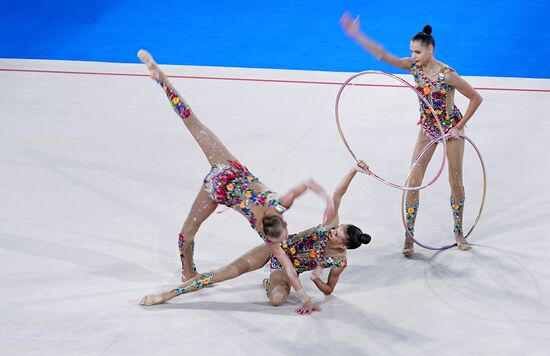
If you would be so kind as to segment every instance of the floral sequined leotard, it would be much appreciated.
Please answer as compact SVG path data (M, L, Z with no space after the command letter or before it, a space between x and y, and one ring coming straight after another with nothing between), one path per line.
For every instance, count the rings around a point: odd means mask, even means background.
M328 241L329 233L334 227L318 225L319 226L297 234L290 235L282 246L283 249L292 263L297 273L300 273L313 270L318 266L322 268L343 267L347 267L347 260L345 256L335 257L325 257L325 248ZM275 256L271 256L270 266L272 270L279 270L283 268Z
M261 231L257 229L256 223L256 219L251 209L254 206L272 207L282 214L286 209L280 203L275 193L270 191L260 193L251 188L252 184L257 183L261 184L258 178L253 175L246 167L237 162L232 161L228 161L228 164L217 164L213 166L210 172L204 179L205 190L209 193L211 199L217 203L225 205L242 213L247 219L253 228L260 236L266 242L268 237Z
M424 72L423 68L415 63L412 63L410 71L414 78L417 89L432 106L439 118L445 133L462 120L462 115L458 108L454 105L454 87L445 82L447 73L455 71L444 63L436 81L431 81ZM423 101L419 99L420 107L420 119L418 123L422 125L424 132L432 138L437 138L442 135L432 112L429 108Z

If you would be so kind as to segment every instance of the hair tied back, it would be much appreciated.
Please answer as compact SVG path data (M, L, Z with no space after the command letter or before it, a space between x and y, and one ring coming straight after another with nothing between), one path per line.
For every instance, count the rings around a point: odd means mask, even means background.
M428 35L431 35L432 33L432 27L428 24L423 27L423 32Z
M371 236L368 234L363 233L362 235L361 233L361 242L364 244L369 244L371 240Z

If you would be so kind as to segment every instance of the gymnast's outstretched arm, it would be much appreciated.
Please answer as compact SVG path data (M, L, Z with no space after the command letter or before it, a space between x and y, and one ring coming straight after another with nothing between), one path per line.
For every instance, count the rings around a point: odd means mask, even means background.
M409 70L412 63L412 58L400 58L388 52L384 47L368 37L360 30L359 16L352 18L348 12L345 12L342 16L340 22L341 26L348 36L352 38L373 56L377 59L385 62L398 68Z

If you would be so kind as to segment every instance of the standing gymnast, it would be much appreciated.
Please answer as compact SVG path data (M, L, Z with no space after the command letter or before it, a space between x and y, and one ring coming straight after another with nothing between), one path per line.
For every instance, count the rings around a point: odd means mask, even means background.
M178 93L147 51L141 49L138 53L139 59L148 67L151 77L158 82L166 94L173 108L202 149L212 168L206 177L179 234L179 251L182 267L182 281L194 277L197 273L193 262L194 242L195 236L200 226L212 213L218 204L223 204L240 212L249 222L251 226L268 246L271 253L281 261L293 287L303 303L296 311L302 314L308 314L318 310L304 291L291 262L279 244L288 237L287 224L282 214L293 205L293 200L309 189L326 199L326 206L324 214L324 223L334 210L332 200L322 187L311 179L299 184L281 197L267 187L233 156L216 135L197 118L188 105Z
M349 13L344 13L341 19L341 25L347 35L353 39L376 58L396 67L410 71L413 76L418 90L431 104L435 112L439 116L444 132L451 134L447 144L447 159L449 167L449 178L451 190L450 204L454 221L454 237L459 249L464 251L472 249L463 234L463 213L465 196L462 178L464 146L464 139L459 136L463 131L466 124L474 114L481 103L482 98L476 90L456 73L454 69L434 58L435 42L430 25L426 25L422 31L413 36L410 42L410 50L413 58L399 58L388 52L380 45L365 35L360 29L359 16L352 18ZM423 148L431 141L440 137L440 131L433 113L423 101L419 99L420 105L420 119L418 123L421 127L413 153L412 160L414 162ZM414 242L408 235L414 236L414 225L419 206L419 190L407 191L405 209L407 228L403 251L404 256L409 257L414 254ZM422 182L427 166L433 155L436 145L432 145L426 152L412 170L408 183L412 187L420 186ZM470 100L464 116L454 104L455 88Z

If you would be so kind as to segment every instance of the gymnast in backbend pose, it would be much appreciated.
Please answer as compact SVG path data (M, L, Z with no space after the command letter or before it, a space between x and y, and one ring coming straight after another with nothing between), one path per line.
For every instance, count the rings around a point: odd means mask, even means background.
M138 53L139 59L148 67L151 77L156 80L166 94L172 106L203 151L212 168L206 177L186 219L179 235L179 252L182 265L182 281L194 277L197 273L193 262L194 238L200 226L212 213L218 204L223 204L238 211L245 217L267 246L271 254L277 257L284 267L291 284L303 303L297 310L300 314L308 314L318 310L304 291L290 260L281 247L281 243L288 237L287 224L283 217L283 213L290 208L294 200L308 189L313 191L326 200L323 223L333 213L333 202L323 188L310 178L293 188L287 193L279 197L267 187L233 156L215 134L198 119L189 106L175 89L148 52L141 49Z
M464 251L472 249L464 237L462 220L465 196L462 177L464 146L464 138L460 137L466 125L482 102L482 98L476 90L456 73L454 69L434 58L435 43L430 25L426 25L423 30L412 37L410 44L411 58L399 58L388 52L380 45L361 32L358 17L353 18L346 12L341 19L341 25L345 32L377 59L399 68L410 71L413 76L418 90L432 106L439 117L444 132L452 134L447 142L447 160L449 167L449 178L451 190L450 204L454 221L454 237L459 249ZM413 153L412 161L414 162L424 147L433 140L439 138L441 134L434 116L431 111L423 101L419 99L420 105L420 121L418 122L421 126ZM405 210L407 226L403 251L404 256L408 257L414 255L414 244L409 234L414 237L414 226L419 204L419 191L408 191L406 195L406 203ZM411 173L408 183L411 187L420 186L428 164L432 157L437 145L433 145L424 154ZM470 100L464 116L454 104L455 88Z
M333 195L334 212L328 221L328 225L321 225L289 236L281 246L291 261L297 273L312 271L311 278L316 285L324 294L329 295L333 292L340 276L347 264L346 249L355 249L370 242L371 236L363 233L360 229L353 225L345 224L340 225L338 212L342 197L346 192L353 178L358 171L368 173L368 167L363 161L359 161L353 168L348 171L336 188ZM163 303L180 295L195 292L211 285L235 278L245 273L259 269L269 262L272 270L269 279L263 280L270 303L275 306L283 304L286 300L290 291L290 283L289 274L283 271L282 265L266 245L263 244L252 249L228 265L213 271L197 275L173 290L144 296L139 304L147 306ZM328 279L325 283L320 277L324 268L330 268Z

